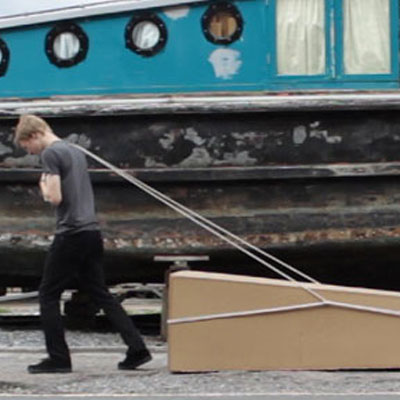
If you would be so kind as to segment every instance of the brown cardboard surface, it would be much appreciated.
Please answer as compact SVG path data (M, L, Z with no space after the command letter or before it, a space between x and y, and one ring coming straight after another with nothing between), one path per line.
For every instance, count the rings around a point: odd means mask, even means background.
M169 367L171 371L208 371L213 370L326 369L365 368L400 368L400 317L325 305L321 307L261 314L183 322L178 319L225 313L239 312L320 302L297 283L278 280L189 271L183 271L170 275L169 319L173 322L168 326L169 352ZM400 293L394 292L326 285L308 284L306 286L330 300L395 310L400 310Z

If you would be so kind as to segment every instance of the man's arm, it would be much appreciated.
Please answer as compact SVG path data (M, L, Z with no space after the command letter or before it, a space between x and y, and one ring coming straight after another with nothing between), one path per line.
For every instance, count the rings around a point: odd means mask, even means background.
M44 200L56 206L58 206L62 202L61 181L59 175L51 174L47 174L43 173L40 179L39 184L42 194Z

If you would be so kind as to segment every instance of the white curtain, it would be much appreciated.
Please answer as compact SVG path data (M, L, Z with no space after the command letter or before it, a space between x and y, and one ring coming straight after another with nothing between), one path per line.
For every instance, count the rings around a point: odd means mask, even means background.
M325 35L325 0L277 0L277 42L278 64L278 74L283 75L316 75L325 73L326 54Z
M160 38L160 31L156 24L150 21L144 21L138 23L134 28L132 34L132 38L135 45L141 49L149 49L155 46L158 42Z
M80 47L80 42L77 36L70 32L66 32L58 35L54 41L53 47L54 51L58 58L65 60L71 59L76 56L79 51Z
M379 74L390 73L390 0L343 0L344 38L344 68L346 74Z

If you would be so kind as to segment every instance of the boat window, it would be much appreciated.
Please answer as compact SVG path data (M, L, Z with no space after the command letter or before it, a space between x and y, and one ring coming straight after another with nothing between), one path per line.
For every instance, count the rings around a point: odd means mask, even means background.
M66 60L76 57L79 51L80 46L80 42L77 36L70 32L66 32L58 35L55 39L53 43L53 50L55 54L59 59Z
M324 74L326 69L325 36L325 0L309 0L305 1L277 0L276 11L277 37L277 67L279 75L315 75Z
M390 53L390 4L389 0L344 0L343 5L343 26L344 62L344 70L345 74L385 74L390 73L391 66Z
M307 81L315 83L323 82L327 85L341 85L346 86L351 82L359 82L366 80L372 82L395 81L398 74L398 6L398 0L340 0L336 1L320 0L276 0L268 10L269 15L273 14L275 25L275 40L268 45L272 55L268 60L273 60L271 72L278 80L301 84Z
M9 61L9 57L10 57L8 48L5 42L1 39L0 40L0 76L2 76L6 73Z
M126 27L125 34L125 41L127 47L136 53L147 57L155 55L163 49L167 40L167 32L165 24L158 16L152 14L150 15L142 15L133 17Z
M146 49L147 50L155 46L159 42L160 36L160 32L157 26L152 22L148 21L144 21L137 24L134 28L132 32L132 40L135 45L136 46L142 49Z
M86 57L88 49L88 39L85 33L78 25L71 23L63 23L65 24L60 24L53 28L48 34L46 38L46 52L48 57L51 62L59 67L71 67L83 61Z
M237 40L241 36L243 28L243 21L240 12L233 4L225 2L219 2L221 3L216 3L210 6L204 14L202 18L202 27L205 37L211 42L217 44L229 44Z

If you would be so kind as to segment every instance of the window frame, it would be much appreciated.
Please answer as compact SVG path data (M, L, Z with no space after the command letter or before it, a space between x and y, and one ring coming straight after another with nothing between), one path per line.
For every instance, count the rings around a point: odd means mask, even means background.
M331 35L326 34L325 39L325 74L307 75L298 74L288 75L279 74L278 69L277 28L277 0L274 0L270 5L268 24L272 29L270 30L271 36L274 40L271 41L271 47L270 51L271 57L271 76L277 81L299 81L299 79L311 82L318 82L329 81L331 78L331 73L330 68L332 55L330 50L331 46ZM325 31L326 33L331 31L331 21L328 4L331 0L325 1Z
M45 51L48 58L51 63L59 68L68 68L73 67L85 60L88 53L89 47L89 39L85 32L81 26L74 22L68 21L64 21L56 24L47 34L45 40ZM73 57L69 59L62 59L58 57L55 53L54 48L54 42L57 36L64 33L72 33L78 38L80 43L80 47L78 53Z
M329 86L340 88L342 82L347 88L349 83L363 83L368 85L385 81L392 83L398 81L399 77L399 52L398 48L399 40L397 33L399 28L399 11L398 0L389 0L390 4L390 42L391 72L387 74L344 74L343 17L343 0L325 0L325 24L326 67L325 74L311 75L282 75L278 73L277 24L277 0L267 0L267 20L269 28L267 30L267 36L274 39L268 41L268 58L267 62L268 66L267 79L272 83L286 83L300 86L308 84L312 85L318 83L325 83Z
M2 39L0 37L0 49L2 53L2 58L0 62L0 77L2 77L6 75L10 59L10 51L8 47L6 42Z
M141 13L133 15L133 16L126 25L124 35L125 43L125 47L134 53L141 56L148 58L152 57L156 55L162 51L165 47L167 43L168 39L168 32L167 27L163 19L155 13ZM148 48L141 48L137 46L134 42L132 37L133 31L138 24L144 22L148 22L152 23L158 27L160 35L159 41L152 47Z
M221 1L212 4L209 6L202 16L201 21L201 27L204 35L207 40L211 43L218 45L229 45L235 42L241 38L243 33L244 23L242 15L238 7L230 1ZM237 28L235 32L229 37L224 37L218 38L211 34L209 30L209 24L211 19L216 13L222 11L232 12L237 24Z

